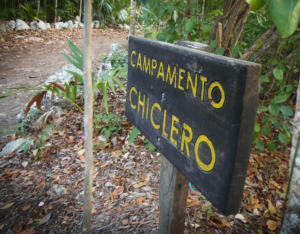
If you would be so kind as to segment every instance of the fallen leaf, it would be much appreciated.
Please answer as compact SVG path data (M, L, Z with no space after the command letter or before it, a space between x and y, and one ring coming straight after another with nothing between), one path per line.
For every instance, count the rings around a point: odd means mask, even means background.
M274 231L277 227L277 222L270 220L268 220L267 223L268 228L272 231Z
M29 204L29 205L24 207L22 210L24 211L28 210L31 206L31 204Z
M93 178L94 180L100 172L101 171L96 171L98 172L94 173Z
M124 186L122 186L120 187L111 194L113 197L113 198L118 197L116 196L124 190Z
M117 208L119 212L122 212L124 210L120 207Z
M122 225L127 225L129 221L128 219L123 219L122 221Z
M127 207L131 204L127 203L126 203L122 206L125 207Z
M33 223L33 219L31 217L27 223L28 225Z
M277 213L276 209L275 208L271 202L272 201L268 200L268 207L270 211L271 214L274 215Z
M246 223L246 220L242 214L238 214L234 217L237 219L238 219L243 222Z
M21 231L20 234L34 234L37 232L35 230L31 229L26 229L28 230Z
M49 221L50 217L51 217L51 213L48 214L43 218L39 221L38 225L41 225Z
M3 210L11 207L15 202L10 202L12 203L9 203L4 206L0 208L1 209Z
M79 159L82 161L80 162L85 162L85 156L81 155L80 154Z
M28 164L27 160L26 162L25 160L22 164L23 167L26 168Z
M13 226L13 231L18 233L19 232L21 231L24 224L23 220L21 220L17 225Z
M49 205L43 208L45 210L49 210L53 208L53 205Z
M70 217L66 216L64 217L64 221L68 220L69 218Z
M134 185L133 187L135 188L139 188L147 185L149 183L147 182L141 182L139 183Z
M40 188L45 185L45 178L40 184L36 186L36 188Z
M0 224L0 230L3 229L4 225L3 223L1 226Z

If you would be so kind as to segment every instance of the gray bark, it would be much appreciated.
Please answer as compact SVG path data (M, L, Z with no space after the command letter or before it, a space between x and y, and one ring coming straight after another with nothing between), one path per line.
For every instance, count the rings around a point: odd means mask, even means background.
M135 0L131 0L131 5L130 20L130 26L129 35L135 35L135 31L136 19L136 2Z
M300 183L299 185L300 177L300 154L299 143L300 121L300 86L298 86L297 95L297 101L294 120L294 127L293 134L292 147L290 157L290 182L289 194L289 203L285 213L284 220L280 234L296 233L300 233Z
M81 23L81 18L82 4L82 0L80 0L79 13L79 17Z
M55 0L55 6L54 19L54 23L58 22L57 21L57 0Z
M260 47L259 44L264 43L269 39L271 35L275 32L276 28L274 25L268 30L268 31L263 34L259 40L259 42L253 45L248 51L244 53L240 59L243 60L249 60L252 55L257 51L258 51Z
M84 70L83 74L84 80L84 134L85 139L84 143L85 149L85 167L84 190L84 201L83 224L83 233L91 233L91 227L92 205L92 195L93 173L94 170L93 165L93 101L94 97L92 89L92 63L91 59L92 53L92 38L91 33L92 29L90 25L91 25L92 21L92 13L91 0L85 0L84 7Z

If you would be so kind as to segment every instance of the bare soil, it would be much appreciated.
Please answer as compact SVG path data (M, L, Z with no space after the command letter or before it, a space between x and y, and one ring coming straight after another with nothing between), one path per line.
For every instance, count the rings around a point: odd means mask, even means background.
M43 83L49 76L53 75L65 65L70 64L61 53L69 51L66 41L68 38L82 48L83 43L83 29L75 29L61 30L51 29L46 31L40 30L30 30L14 32L8 32L0 35L0 95L10 92L7 88L16 87L34 87ZM112 43L120 43L125 49L127 46L127 32L115 29L93 29L92 59L94 70L98 69L104 54L109 52ZM0 100L0 131L8 127L11 131L18 124L16 117L28 102L28 93L21 93ZM42 38L44 41L25 41L30 37L35 37ZM15 38L19 36L23 36L23 38Z

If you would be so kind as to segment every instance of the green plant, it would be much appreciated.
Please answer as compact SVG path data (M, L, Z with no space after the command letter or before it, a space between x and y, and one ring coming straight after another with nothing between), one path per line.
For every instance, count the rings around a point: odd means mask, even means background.
M136 127L134 127L130 133L128 142L131 143L133 142L140 133L139 129ZM149 149L152 152L156 150L156 147L147 139L143 139L143 141L145 144L145 146L144 147Z
M119 131L121 128L121 123L122 121L120 117L112 113L110 113L106 115L96 115L96 119L100 120L99 121L96 126L95 128L96 128L95 130L100 133L104 133L105 137L108 139L109 139L113 131Z

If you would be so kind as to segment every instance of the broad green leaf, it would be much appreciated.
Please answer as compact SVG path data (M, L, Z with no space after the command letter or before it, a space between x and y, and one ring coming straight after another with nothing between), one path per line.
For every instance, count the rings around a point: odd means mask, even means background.
M293 114L294 114L292 109L288 106L283 105L279 107L280 110L284 115L289 116L293 116Z
M194 27L195 19L192 17L188 19L185 24L185 32L188 33L192 32L192 31Z
M131 132L129 136L129 138L128 142L131 143L135 140L134 139L138 136L139 133L140 135L140 132L138 128L136 127L134 127Z
M300 64L300 51L298 51L295 56L295 61Z
M286 101L287 100L286 96L277 96L272 99L272 103L282 103Z
M271 16L279 32L283 38L285 38L293 34L297 28L300 18L300 0L271 0L270 8Z
M217 49L216 52L218 55L223 55L223 54L225 50L223 47L221 47Z
M280 69L277 68L273 70L273 74L276 79L280 81L283 80L283 71Z
M54 126L55 122L52 122L50 125L49 124L45 130L45 132L49 134Z
M108 138L109 140L110 134L111 136L111 131L110 130L106 130L105 129L104 134L107 140Z
M293 86L291 85L286 85L285 88L286 88L286 92L291 92L293 90Z
M264 106L260 106L256 109L259 111L264 112L268 110L268 108Z
M65 91L66 97L69 98L70 98L70 87L65 81L65 87L66 85Z
M261 75L261 83L266 83L270 82L269 78L267 76L263 75L262 77Z
M262 119L262 123L265 123L270 120L270 117L268 116L264 116Z
M263 135L266 136L270 133L271 129L272 128L268 125L265 125L262 130Z
M264 145L262 141L260 140L259 139L256 143L257 148L262 151L264 150Z
M239 45L234 45L232 48L232 56L234 59L237 55L239 51Z
M254 132L252 142L253 145L257 140L258 135L259 137L259 132Z
M270 113L273 115L277 116L279 113L279 108L277 104L271 103L273 104L270 104L268 108Z
M260 128L260 124L256 122L255 125L255 130L256 132L260 132L261 126Z
M279 139L282 143L287 144L289 141L288 137L286 133L279 133Z
M276 147L274 142L273 141L269 141L268 144L268 150L270 151L274 151Z
M218 43L218 40L213 40L212 42L211 40L210 47L210 51L212 52L216 47Z
M156 147L150 142L148 142L145 146L145 148L147 148L152 152L156 150Z
M211 32L213 28L213 26L211 25L203 25L201 28L202 31L205 32Z
M271 119L272 124L274 124L278 122L278 119L276 117L272 116Z
M251 10L255 12L259 10L266 5L269 1L270 0L246 0L246 1L250 6Z

